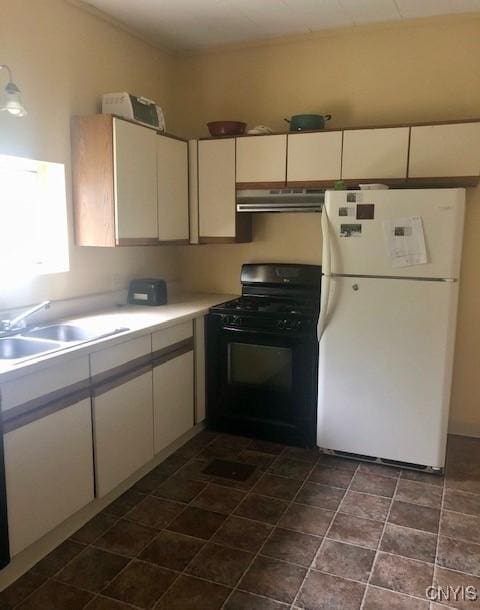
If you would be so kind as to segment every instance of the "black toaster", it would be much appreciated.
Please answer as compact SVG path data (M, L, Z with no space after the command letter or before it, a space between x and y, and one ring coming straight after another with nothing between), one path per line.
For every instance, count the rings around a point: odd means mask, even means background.
M154 306L162 305L167 303L167 288L166 283L163 279L149 278L145 278L143 279L135 279L130 281L128 293L128 303L132 304Z

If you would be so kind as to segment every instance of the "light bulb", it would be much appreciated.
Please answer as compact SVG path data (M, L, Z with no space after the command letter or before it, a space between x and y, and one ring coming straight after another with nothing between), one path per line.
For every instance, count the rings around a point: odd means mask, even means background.
M0 111L6 111L10 114L16 117L24 117L27 113L21 101L20 89L10 80L5 88L3 98L0 103ZM10 76L10 71L7 67ZM7 66L0 66L1 68Z

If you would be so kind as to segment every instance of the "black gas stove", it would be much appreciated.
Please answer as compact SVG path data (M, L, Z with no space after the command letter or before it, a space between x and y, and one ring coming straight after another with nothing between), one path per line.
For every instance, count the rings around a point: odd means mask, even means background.
M212 307L211 312L222 316L222 323L226 326L241 328L275 329L290 332L311 332L315 330L319 312L321 267L309 265L243 264L241 275L242 297Z
M320 299L321 266L280 264L248 264L241 267L242 296L211 308L207 321L207 422L214 428L299 445L309 446L315 444L318 353L316 330Z

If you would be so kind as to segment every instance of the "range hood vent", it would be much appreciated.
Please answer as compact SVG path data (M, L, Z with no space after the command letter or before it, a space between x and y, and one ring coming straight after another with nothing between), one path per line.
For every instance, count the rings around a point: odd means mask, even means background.
M243 190L238 190L236 194L236 208L238 212L320 212L324 201L324 190L313 188L283 188L285 189Z

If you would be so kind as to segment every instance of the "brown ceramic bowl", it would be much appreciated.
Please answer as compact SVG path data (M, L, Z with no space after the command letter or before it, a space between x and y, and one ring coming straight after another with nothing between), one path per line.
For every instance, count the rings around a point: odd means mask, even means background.
M216 121L207 123L207 126L212 137L235 135L240 135L244 133L247 125L243 122L235 121Z

